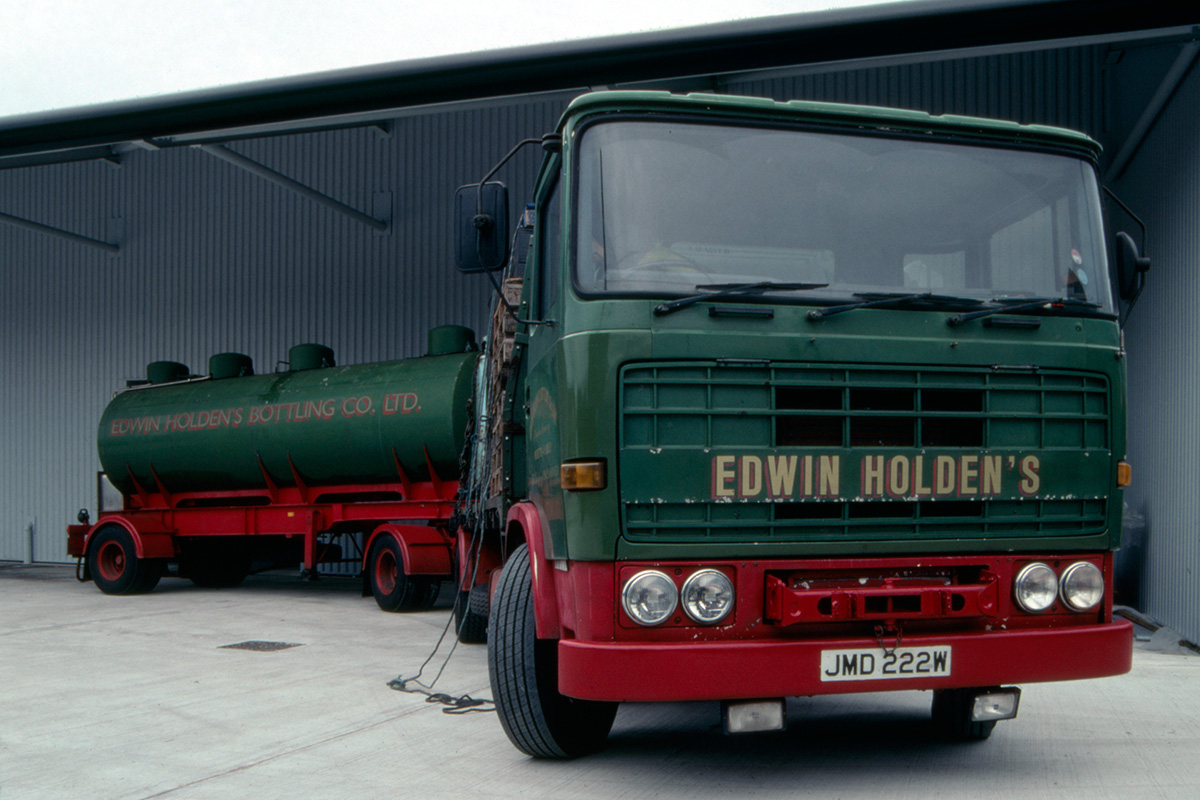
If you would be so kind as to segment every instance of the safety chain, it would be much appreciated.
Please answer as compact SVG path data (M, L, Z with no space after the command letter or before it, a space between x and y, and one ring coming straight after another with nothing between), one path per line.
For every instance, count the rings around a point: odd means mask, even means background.
M896 650L900 647L902 640L902 628L898 625L875 625L875 641L884 652L885 657L894 657ZM884 635L890 632L894 632L895 636L895 644L889 649L884 643Z

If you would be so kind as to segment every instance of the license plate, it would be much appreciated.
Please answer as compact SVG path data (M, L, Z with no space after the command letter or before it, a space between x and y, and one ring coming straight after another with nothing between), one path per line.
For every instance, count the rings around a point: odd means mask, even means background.
M820 677L821 682L900 679L949 676L951 672L951 646L945 646L902 647L889 651L878 648L823 650L821 654Z

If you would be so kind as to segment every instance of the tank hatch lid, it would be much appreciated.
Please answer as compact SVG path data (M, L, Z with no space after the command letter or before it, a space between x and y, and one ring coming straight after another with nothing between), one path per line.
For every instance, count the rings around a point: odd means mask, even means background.
M321 344L309 343L295 345L289 349L288 370L296 371L331 367L335 366L334 351L330 348Z
M228 352L215 354L209 358L209 374L214 379L223 379L227 378L249 376L254 374L252 359L246 354Z
M173 361L155 361L147 365L146 371L147 381L151 384L161 384L184 380L190 377L190 370L188 366L182 363Z

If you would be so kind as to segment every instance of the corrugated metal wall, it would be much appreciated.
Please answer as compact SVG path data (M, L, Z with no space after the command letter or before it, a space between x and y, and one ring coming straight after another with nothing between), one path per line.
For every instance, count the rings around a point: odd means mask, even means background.
M1102 47L1081 47L972 58L950 59L883 67L814 72L797 76L762 80L731 80L722 82L722 91L787 99L800 99L867 104L921 110L936 114L964 114L1033 123L1052 124L1090 132L1099 132L1102 121L1101 98Z
M95 511L95 428L111 391L143 375L147 361L173 359L206 373L209 355L229 350L250 354L258 372L269 372L293 344L313 341L330 345L341 364L422 355L429 327L453 322L481 330L490 308L490 286L484 276L461 276L453 267L451 216L454 189L480 177L517 140L552 129L569 97L558 96L397 119L388 136L373 127L234 142L230 148L370 215L381 192L390 195L393 228L385 235L193 148L141 151L126 155L119 167L93 162L0 171L0 211L95 238L121 242L116 255L0 223L0 427L0 560L22 560L28 525L34 525L34 560L66 561L65 528L81 506ZM529 147L498 176L510 185L514 217L530 194L540 151Z
M1200 642L1200 441L1200 171L1200 69L1194 66L1117 186L1118 193L1148 222L1148 251L1153 263L1146 289L1127 325L1130 409L1130 459L1134 466L1134 484L1127 493L1127 505L1146 519L1145 539L1127 536L1128 549L1142 568L1141 601L1137 607L1174 628L1191 642Z

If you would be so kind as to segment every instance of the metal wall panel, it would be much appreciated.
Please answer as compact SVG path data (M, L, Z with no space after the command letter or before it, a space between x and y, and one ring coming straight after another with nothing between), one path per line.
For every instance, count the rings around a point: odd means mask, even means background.
M1200 71L1195 64L1135 157L1116 191L1148 222L1148 253L1154 259L1147 286L1127 325L1130 433L1129 456L1134 468L1134 484L1127 492L1127 505L1146 519L1145 540L1127 538L1127 546L1137 557L1143 576L1139 607L1193 642L1200 642L1200 454L1200 295L1200 138Z
M390 195L393 228L384 234L193 148L148 150L126 154L118 167L102 161L0 171L0 211L98 239L118 239L122 250L116 255L0 223L0 379L5 387L0 405L0 560L22 560L28 524L35 525L35 561L66 561L65 527L83 506L95 513L95 429L110 394L156 359L178 360L205 374L209 355L228 350L250 354L258 372L269 372L297 342L318 342L332 346L341 365L424 354L428 329L441 324L466 324L481 334L493 300L486 276L461 276L453 267L451 216L455 188L480 178L517 140L551 131L570 96L560 95L398 118L387 133L371 127L234 142L230 148L370 215L380 194ZM510 185L513 219L529 196L541 149L528 148L497 176Z
M954 58L888 66L851 69L824 69L794 76L759 80L730 79L721 83L722 91L784 99L799 99L875 105L920 110L935 114L962 114L1031 123L1056 125L1098 134L1101 124L1100 87L1102 47L1078 47L1061 49L977 57Z

